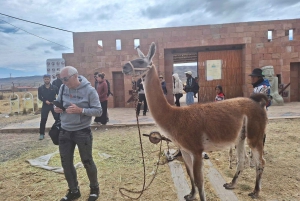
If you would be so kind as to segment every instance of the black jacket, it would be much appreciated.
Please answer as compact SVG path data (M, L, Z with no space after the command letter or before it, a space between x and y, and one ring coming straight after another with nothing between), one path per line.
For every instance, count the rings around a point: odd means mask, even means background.
M60 80L62 79L57 79L53 81L52 84L53 85L57 87L59 91L61 85L64 83Z
M194 90L196 83L194 78L192 77L191 77L187 79L185 89L184 87L185 92L194 92Z
M57 95L59 91L57 87L51 84L50 83L50 87L48 88L45 87L45 84L41 86L38 89L38 96L39 100L43 101L43 103L48 100L50 102L54 102L52 101L56 100L56 95Z

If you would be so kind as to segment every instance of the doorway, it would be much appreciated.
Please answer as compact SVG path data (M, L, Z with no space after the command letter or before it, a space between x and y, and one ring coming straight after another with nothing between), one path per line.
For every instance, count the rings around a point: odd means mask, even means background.
M113 91L114 97L113 95L114 101L114 107L116 108L125 107L125 98L124 81L124 74L121 72L113 72Z
M176 73L178 74L180 80L181 80L183 85L185 86L186 84L187 76L186 78L185 72L190 71L192 72L192 77L196 79L198 82L199 85L198 73L198 66L197 62L191 62L189 63L174 63L173 68L173 74ZM183 97L180 100L180 105L186 105L186 95L187 94L183 93ZM194 98L194 102L197 103L198 101L198 94L195 94Z
M292 102L296 102L300 101L300 62L292 62L294 63L290 63L290 101Z

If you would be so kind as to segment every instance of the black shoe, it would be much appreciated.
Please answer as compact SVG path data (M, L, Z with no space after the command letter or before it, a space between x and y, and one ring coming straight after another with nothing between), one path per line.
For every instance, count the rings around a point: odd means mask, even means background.
M91 188L90 190L90 194L88 200L89 201L94 201L98 199L99 197L100 192L99 187L97 188Z
M143 116L146 116L146 113L143 113Z
M209 156L206 154L204 154L204 159L209 159Z
M59 201L72 201L79 198L80 196L81 198L81 196L79 188L75 193L74 191L72 192L69 188L68 193L68 194Z

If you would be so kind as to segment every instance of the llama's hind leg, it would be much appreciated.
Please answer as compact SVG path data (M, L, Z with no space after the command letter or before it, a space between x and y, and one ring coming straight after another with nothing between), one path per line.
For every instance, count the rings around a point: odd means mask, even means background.
M195 184L194 181L192 161L191 156L187 153L185 151L181 150L182 156L183 157L185 166L188 174L190 178L192 188L190 193L189 194L184 196L185 200L194 200L196 196Z
M234 189L237 183L239 175L240 175L245 168L246 161L249 161L245 158L247 157L245 147L245 131L244 126L241 132L240 137L240 138L236 147L237 157L237 167L236 172L231 182L223 185L226 189Z
M252 193L247 194L253 198L258 198L261 187L261 179L265 164L265 161L263 157L263 149L262 147L258 147L254 149L252 149L252 152L253 158L256 164L256 180L255 187Z
M193 172L194 176L195 184L196 185L199 192L199 196L201 201L205 201L206 200L204 188L204 184L203 169L203 165L202 154L194 156L193 165Z

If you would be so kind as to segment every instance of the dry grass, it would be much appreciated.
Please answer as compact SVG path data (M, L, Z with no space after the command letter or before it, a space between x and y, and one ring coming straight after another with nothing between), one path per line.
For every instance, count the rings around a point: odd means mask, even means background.
M300 119L287 120L271 120L267 127L267 136L265 148L266 153L264 156L266 163L262 179L262 189L259 200L281 200L296 201L300 200L300 173L299 169L300 165L300 137L299 133L300 125ZM247 201L253 200L246 195L253 190L255 182L255 169L247 168L249 169L244 170L240 176L238 185L234 191L240 200ZM216 168L221 172L226 181L230 182L235 172L235 168L231 170L227 167L229 166L228 157L228 153L223 151L224 152L215 152L210 154L211 160Z
M98 175L101 191L101 200L129 200L123 198L118 191L120 187L124 187L128 189L139 190L142 188L143 178L143 170L138 136L136 128L127 128L122 127L107 130L101 129L94 132L94 143L93 156L98 169ZM0 164L0 192L2 200L59 200L66 192L67 184L62 174L55 173L37 168L31 167L25 160L53 152L57 150L57 146L51 145L48 138L40 143L46 146L36 147L23 153L17 158ZM170 201L177 200L177 195L170 173L168 165L162 160L158 170L158 173L153 183L139 200L159 200ZM151 144L147 138L143 137L145 156L147 179L147 185L152 177L151 173L154 171L159 152L159 146ZM89 190L89 182L84 167L78 170L78 179L82 194L81 200L86 200ZM208 201L213 201L218 200L206 179L206 191ZM55 155L50 162L51 165L60 165L59 155ZM142 128L142 133L148 133L158 128L147 126ZM102 159L97 153L107 153L113 157L106 159ZM76 163L80 161L77 150L74 162ZM138 195L131 195L135 197Z

